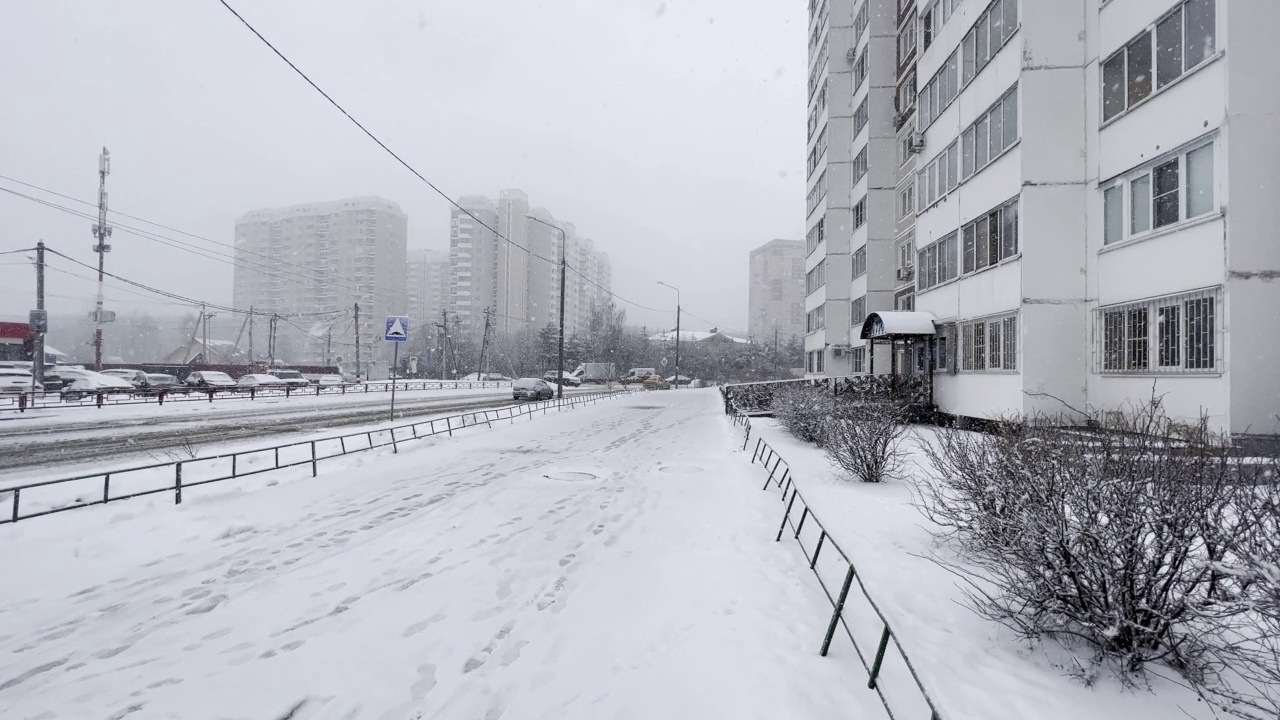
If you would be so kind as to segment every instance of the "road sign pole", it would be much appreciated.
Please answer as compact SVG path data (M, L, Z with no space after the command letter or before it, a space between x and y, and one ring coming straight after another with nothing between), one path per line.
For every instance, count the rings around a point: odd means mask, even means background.
M398 368L398 352L400 344L401 343L397 342L394 345L394 357L391 378L392 387L391 388L391 419L395 420L394 412L396 389L396 377L395 372Z

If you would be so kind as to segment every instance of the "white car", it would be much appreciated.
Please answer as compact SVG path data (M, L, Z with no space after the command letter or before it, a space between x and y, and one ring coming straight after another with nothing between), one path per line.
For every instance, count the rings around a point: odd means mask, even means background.
M321 387L334 387L342 385L344 382L343 376L336 374L325 374L320 376L315 380L315 384Z
M300 388L308 387L310 383L302 374L300 371L291 369L272 369L269 374L279 379L287 385L291 387Z
M282 388L288 385L284 380L269 374L247 374L242 376L237 380L236 385L242 388L256 388L267 387Z
M58 371L62 379L72 381L62 389L62 396L67 399L76 399L86 395L103 394L129 394L135 391L133 384L122 378L82 369L63 368Z
M31 372L22 368L12 367L0 368L0 394L9 393L19 393L30 392L35 388L43 389L41 385L35 382Z

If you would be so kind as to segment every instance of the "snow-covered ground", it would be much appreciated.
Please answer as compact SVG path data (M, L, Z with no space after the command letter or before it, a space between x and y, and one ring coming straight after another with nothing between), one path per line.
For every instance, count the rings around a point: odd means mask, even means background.
M0 718L375 718L884 718L851 653L816 654L830 607L794 550L772 542L780 510L776 495L759 492L758 468L749 466L712 390L644 393L501 427L433 439L331 461L318 478L287 476L278 484L234 491L218 485L190 490L179 507L166 497L68 513L0 528Z
M850 556L870 594L888 620L946 720L1168 720L1172 718L1204 720L1214 715L1169 669L1151 671L1148 687L1126 688L1113 678L1101 677L1090 687L1076 677L1078 669L1071 654L1051 641L1033 648L999 625L983 619L965 606L959 579L928 558L933 554L956 560L934 542L927 520L916 509L908 481L867 484L844 479L815 445L798 441L771 419L754 418L752 447L761 436L783 457L800 492L829 533ZM874 653L880 627L871 615L852 601L845 617L859 616L854 624L866 649ZM917 427L906 446L910 450L909 474L929 472L929 464L918 443L933 433L929 427ZM919 703L919 695L898 666L891 700ZM793 539L783 536L795 563L805 562ZM842 576L828 571L823 578L838 589ZM1082 666L1088 667L1089 650L1080 648ZM768 474L757 467L758 489ZM811 553L816 538L810 537L806 545ZM773 487L768 494L777 502L778 490ZM896 660L891 651L886 669ZM775 523L783 517L779 507Z

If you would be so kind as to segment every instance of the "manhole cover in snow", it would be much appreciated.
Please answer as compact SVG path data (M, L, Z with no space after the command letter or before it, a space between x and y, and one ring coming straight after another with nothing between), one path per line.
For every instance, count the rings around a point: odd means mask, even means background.
M571 482L582 482L597 479L598 476L587 472L567 471L558 471L546 474L544 477L555 480Z
M696 474L702 472L702 468L696 466L682 465L672 465L658 468L662 472L684 475Z

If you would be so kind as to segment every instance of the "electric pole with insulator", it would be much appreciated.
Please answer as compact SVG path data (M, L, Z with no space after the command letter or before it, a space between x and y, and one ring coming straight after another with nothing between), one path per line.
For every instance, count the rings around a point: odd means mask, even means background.
M110 171L110 153L104 146L99 159L99 177L100 181L98 211L98 223L93 226L93 232L97 243L93 249L98 255L98 281L95 308L93 315L95 326L94 340L95 354L95 371L101 371L103 359L103 324L114 319L113 314L109 315L104 309L104 263L105 255L111 248L107 241L113 230L107 225L108 197L106 186L106 178Z

